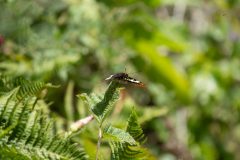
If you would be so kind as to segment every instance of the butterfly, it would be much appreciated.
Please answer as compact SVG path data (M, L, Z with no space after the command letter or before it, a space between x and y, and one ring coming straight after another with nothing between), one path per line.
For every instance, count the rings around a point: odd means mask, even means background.
M131 77L126 73L118 73L111 75L107 78L105 80L107 81L114 80L122 84L131 84L135 85L139 87L143 87L145 86L143 82L142 84L142 82L135 79Z

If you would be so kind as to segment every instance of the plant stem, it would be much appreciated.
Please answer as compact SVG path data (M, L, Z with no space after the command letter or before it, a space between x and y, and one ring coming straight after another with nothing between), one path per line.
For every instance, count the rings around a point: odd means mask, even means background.
M101 144L102 136L102 125L101 123L99 127L98 140L96 153L96 157L95 160L98 160L98 156Z

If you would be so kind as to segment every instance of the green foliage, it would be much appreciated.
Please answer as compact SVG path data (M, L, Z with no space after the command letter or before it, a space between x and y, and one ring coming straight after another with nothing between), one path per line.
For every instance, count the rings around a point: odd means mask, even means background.
M114 127L110 125L109 125L105 127L103 131L104 133L103 137L106 139L110 139L109 140L118 142L123 143L128 143L132 145L135 145L136 143L134 139L130 134L125 131Z
M88 103L91 111L97 120L100 124L101 125L106 117L113 108L114 104L118 99L120 90L118 89L122 86L120 84L114 81L112 81L109 85L109 86L104 95L104 97L98 96L93 94L89 96L88 96L85 94L80 95L80 97Z
M169 60L169 59L164 56L163 56L157 52L157 46L142 40L142 41L137 42L136 47L139 52L140 55L147 60L151 62L150 63L148 66L149 69L154 68L155 73L154 77L164 77L162 78L166 81L175 88L179 96L185 99L185 100L189 98L189 85L187 79L181 74L180 74ZM155 78L157 82L158 80L159 82L158 78ZM149 54L144 54L147 53Z
M129 118L127 128L125 132L129 134L137 143L134 144L127 141L121 140L117 141L113 138L110 142L109 145L110 143L112 154L112 158L113 160L130 159L136 160L139 159L151 159L150 153L144 148L143 147L142 148L140 144L144 143L145 139L142 129L138 122L137 117L135 110L134 108Z
M138 121L137 115L135 109L133 108L132 112L128 120L128 123L126 131L134 138L137 142L142 143L145 141L145 137L143 133L143 131Z
M112 126L113 125L108 125L104 127L103 131L101 131L102 126L103 122L107 117L109 113L113 108L114 103L118 100L119 94L119 87L122 85L113 80L110 84L103 97L97 96L93 94L89 96L85 94L81 94L79 97L86 102L87 102L90 107L92 113L93 113L99 124L99 140L101 143L101 138L108 141L110 145L112 152L112 159L130 159L128 158L135 159L145 159L150 157L150 155L146 149L142 148L140 144L144 142L145 138L142 128L138 122L136 113L134 109L133 109L128 121L128 125L126 131Z
M239 147L240 139L240 106L239 70L240 66L240 38L239 33L240 27L239 12L240 0L221 1L217 0L208 1L194 0L196 1L152 0L139 1L135 0L35 0L0 0L0 72L4 74L10 74L16 77L20 76L28 79L38 81L34 88L28 87L27 83L22 87L15 83L11 85L3 85L4 80L0 81L0 95L4 95L16 87L20 87L17 96L19 102L24 96L29 98L37 96L39 98L33 100L36 104L34 108L44 103L45 109L51 106L47 111L57 119L56 128L62 129L73 122L88 116L94 113L96 119L112 126L122 129L130 113L130 107L135 106L141 125L148 140L146 144L158 159L203 159L214 160L219 158L232 160L240 157ZM108 105L103 105L104 94L100 94L106 87L102 81L106 75L124 71L125 67L129 75L144 82L148 88L142 89L127 87L127 91L120 94L121 99L114 108L109 106L109 113L113 108L113 114L108 116ZM74 140L78 143L82 143L93 156L96 149L95 145L99 123L89 123ZM62 85L58 90L48 90L47 105L41 99L46 94L42 81ZM90 112L75 95L78 91L93 94L89 95ZM110 159L104 155L109 152L109 148L103 145L100 152L104 159ZM4 131L7 132L12 130L14 125ZM100 108L94 108L99 102Z
M22 87L25 83L14 89L1 95L0 100L0 156L1 159L56 159L86 159L85 154L79 145L71 143L69 135L68 136L64 136L65 133L59 134L55 132L53 121L49 119L47 114L43 112L42 107L34 108L37 98L32 96L31 94L34 94L40 90L35 90L36 82L31 85L29 81L27 90L20 92ZM22 96L24 94L29 96L23 97L19 100L18 95ZM29 90L30 94L26 94Z
M17 95L19 99L29 97L34 96L38 98L43 98L45 95L46 89L49 88L54 87L58 87L48 83L40 82L32 82L22 77L17 77L7 76L1 75L0 80L0 88L1 92L0 93L8 92L17 87L19 87L19 90Z

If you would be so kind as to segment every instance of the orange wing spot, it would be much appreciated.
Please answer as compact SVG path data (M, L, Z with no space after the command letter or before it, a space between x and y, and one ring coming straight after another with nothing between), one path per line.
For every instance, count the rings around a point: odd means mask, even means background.
M142 88L146 88L146 85L144 83L140 82L141 83L134 83L135 86Z

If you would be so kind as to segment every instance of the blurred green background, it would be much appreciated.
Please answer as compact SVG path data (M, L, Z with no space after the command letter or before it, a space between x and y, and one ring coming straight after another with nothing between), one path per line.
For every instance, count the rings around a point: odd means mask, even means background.
M239 159L240 155L240 55L240 0L194 0L142 0L50 0L0 0L0 71L5 74L17 76L23 76L31 80L50 82L62 86L57 89L51 89L45 98L59 123L70 123L89 114L83 103L77 99L76 95L85 92L103 93L107 86L104 79L111 74L126 71L130 76L142 81L146 84L146 88L127 87L113 113L112 122L120 127L125 124L132 106L136 106L141 124L148 139L145 145L156 159L170 160L181 159L211 160L222 159L226 160ZM76 140L83 144L88 154L92 154L89 148L96 145L97 129L91 122L82 132Z

